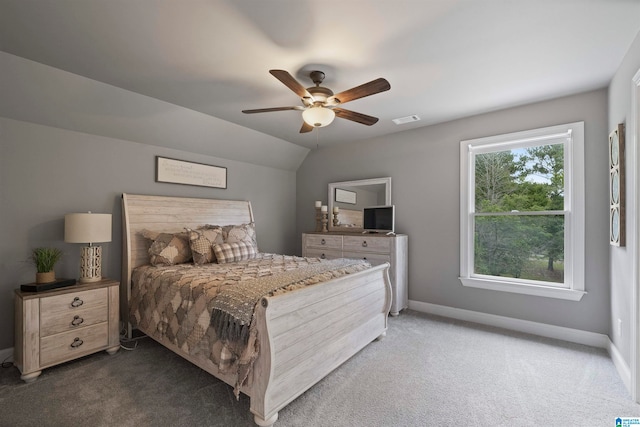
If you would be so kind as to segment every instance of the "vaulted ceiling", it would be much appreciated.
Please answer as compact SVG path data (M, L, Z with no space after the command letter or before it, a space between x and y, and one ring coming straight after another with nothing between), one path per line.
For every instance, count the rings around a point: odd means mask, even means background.
M247 0L0 0L0 50L115 86L195 110L308 148L373 137L490 111L606 87L640 28L640 0L369 0L365 1ZM269 69L285 69L305 87L313 85L307 74L316 68L327 74L323 84L337 93L380 77L388 79L391 90L350 102L342 107L381 119L374 126L367 126L338 118L330 125L301 135L302 118L299 110L246 115L240 111L247 109L303 105L299 97L269 73ZM393 124L392 119L416 115L422 120L401 125Z

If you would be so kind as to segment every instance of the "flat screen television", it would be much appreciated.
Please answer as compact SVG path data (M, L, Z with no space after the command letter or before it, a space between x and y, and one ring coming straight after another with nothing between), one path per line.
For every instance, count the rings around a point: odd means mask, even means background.
M386 233L394 233L395 215L395 205L389 205L387 206L379 206L365 207L363 210L363 228L365 232Z

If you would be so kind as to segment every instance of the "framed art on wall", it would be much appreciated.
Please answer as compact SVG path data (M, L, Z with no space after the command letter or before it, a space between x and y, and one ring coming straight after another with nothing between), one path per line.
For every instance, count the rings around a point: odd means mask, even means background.
M156 182L174 183L209 187L227 189L227 169L222 167L156 156Z
M610 244L614 246L625 246L625 182L624 167L625 163L624 158L625 145L624 132L624 124L618 124L617 128L609 134L609 157L610 177L609 181L610 199Z

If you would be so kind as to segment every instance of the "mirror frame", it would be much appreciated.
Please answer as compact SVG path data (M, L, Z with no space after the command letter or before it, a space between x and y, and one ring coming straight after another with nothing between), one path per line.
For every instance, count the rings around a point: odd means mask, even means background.
M378 178L328 183L328 210L329 216L328 231L354 232L358 233L363 231L363 228L333 226L332 215L335 198L335 189L338 188L353 186L351 187L357 187L369 185L378 185L382 184L385 185L385 205L391 205L391 177L384 177Z

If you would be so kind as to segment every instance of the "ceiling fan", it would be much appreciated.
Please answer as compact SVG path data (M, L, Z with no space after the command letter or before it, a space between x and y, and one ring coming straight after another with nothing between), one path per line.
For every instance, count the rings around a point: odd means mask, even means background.
M271 74L300 97L302 101L303 106L276 107L259 109L243 110L242 112L247 114L291 110L302 111L303 123L300 133L311 132L314 128L327 126L337 117L370 126L376 123L379 119L371 116L337 107L347 102L389 90L391 86L386 79L380 78L336 94L328 88L320 86L325 77L325 73L321 71L310 71L310 78L316 86L304 88L291 74L284 70L269 70Z

